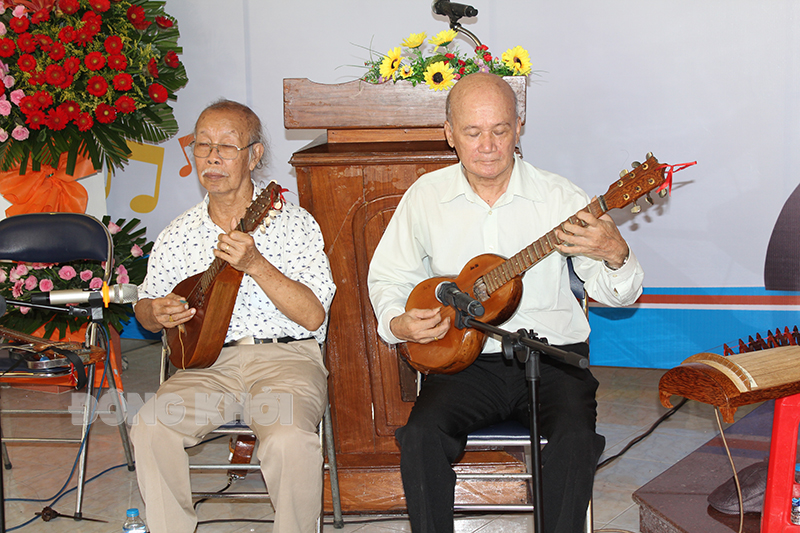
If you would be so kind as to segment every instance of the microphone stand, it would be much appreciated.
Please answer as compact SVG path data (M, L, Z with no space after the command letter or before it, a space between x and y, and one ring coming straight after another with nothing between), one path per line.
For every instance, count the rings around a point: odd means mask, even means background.
M518 361L525 363L526 378L529 382L530 398L531 402L530 423L531 450L533 466L534 532L544 532L542 462L540 446L538 444L540 436L539 427L539 387L541 379L539 359L542 354L562 362L581 368L588 368L589 360L580 354L566 351L548 344L546 339L541 339L531 330L520 329L516 333L504 330L477 320L457 307L453 306L456 311L455 327L459 329L470 328L501 337L503 357L511 361L515 355Z
M92 322L102 321L103 313L103 302L101 293L97 293L97 297L93 294L89 296L89 308L73 305L64 307L42 304L36 304L26 301L6 300L0 296L0 308L4 315L7 304L30 307L49 311L69 314L70 316L87 317L91 317ZM5 496L3 478L2 472L0 475L0 533L6 533L5 514ZM2 429L0 426L0 437L2 434ZM96 334L93 328L93 335Z

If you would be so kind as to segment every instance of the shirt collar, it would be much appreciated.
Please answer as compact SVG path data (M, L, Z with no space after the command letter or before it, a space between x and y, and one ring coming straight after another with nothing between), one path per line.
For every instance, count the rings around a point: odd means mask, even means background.
M524 179L523 174L523 166L524 164L519 154L514 154L514 165L507 189L503 195L499 198L494 207L499 207L510 202L513 197L516 196L527 199L531 201L543 201L542 195L539 192L532 179ZM442 202L446 203L462 195L469 201L474 203L483 202L470 186L464 172L463 166L459 164L457 179L452 180L449 186L442 196Z

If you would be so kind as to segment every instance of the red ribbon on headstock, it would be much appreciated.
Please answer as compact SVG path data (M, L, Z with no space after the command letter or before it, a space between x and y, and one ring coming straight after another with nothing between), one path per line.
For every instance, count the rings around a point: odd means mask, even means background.
M680 164L666 165L662 165L658 168L663 168L667 169L667 175L664 183L656 190L656 194L665 188L668 188L668 192L671 196L672 181L674 172L677 172L694 165L697 164L697 160L693 162L686 163Z

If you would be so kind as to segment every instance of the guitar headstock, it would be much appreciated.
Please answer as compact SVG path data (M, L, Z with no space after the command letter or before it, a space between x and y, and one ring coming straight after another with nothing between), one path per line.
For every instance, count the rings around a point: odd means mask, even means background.
M644 163L633 162L631 170L624 170L620 172L620 179L609 187L608 191L602 196L607 210L624 207L633 203L632 212L637 213L642 209L636 203L642 196L651 206L653 202L650 193L665 184L665 170L667 166L659 163L652 153L648 153ZM662 197L667 194L667 189L661 189L658 194Z
M239 225L243 232L249 233L256 229L262 222L264 226L268 226L272 219L275 218L283 207L283 203L280 196L281 192L281 187L275 181L271 181L269 185L262 191L250 205Z

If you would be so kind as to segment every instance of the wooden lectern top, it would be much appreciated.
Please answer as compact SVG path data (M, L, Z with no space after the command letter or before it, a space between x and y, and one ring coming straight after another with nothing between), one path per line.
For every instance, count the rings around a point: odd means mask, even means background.
M319 84L306 79L288 78L283 81L284 97L284 126L288 129L328 129L328 142L363 142L444 140L442 128L445 120L445 103L448 92L432 90L424 84L415 86L408 82L374 84L359 80L338 84ZM516 93L518 115L525 124L527 76L510 76L504 78Z

